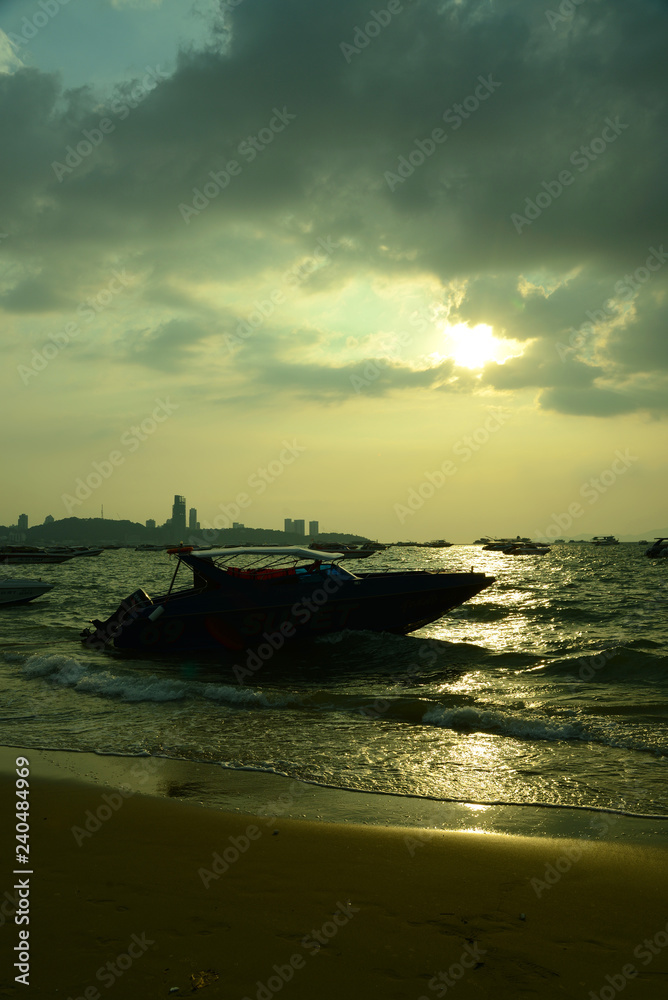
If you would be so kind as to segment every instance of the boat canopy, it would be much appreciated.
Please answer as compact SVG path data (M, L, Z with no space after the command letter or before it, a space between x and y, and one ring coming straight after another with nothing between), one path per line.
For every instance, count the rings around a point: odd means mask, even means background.
M199 559L209 559L241 555L261 555L275 557L282 556L297 559L306 559L312 562L317 560L328 561L342 557L343 553L325 552L298 546L241 546L228 548L195 550L183 549L189 556ZM175 548L174 553L179 555L179 550Z

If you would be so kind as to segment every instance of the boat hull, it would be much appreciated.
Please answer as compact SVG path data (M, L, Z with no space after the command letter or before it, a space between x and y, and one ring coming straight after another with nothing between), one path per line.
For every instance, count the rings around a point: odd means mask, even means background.
M343 581L323 575L320 579L304 584L294 580L286 583L256 584L243 588L180 592L150 600L141 590L128 598L106 622L94 622L97 629L81 636L88 647L164 652L180 652L194 650L251 650L265 643L279 649L287 639L314 637L344 630L365 630L406 634L438 619L474 596L491 584L494 579L479 573L446 573L410 572L403 573L365 574Z
M52 590L54 585L31 580L9 579L0 581L0 607L13 606L27 603Z

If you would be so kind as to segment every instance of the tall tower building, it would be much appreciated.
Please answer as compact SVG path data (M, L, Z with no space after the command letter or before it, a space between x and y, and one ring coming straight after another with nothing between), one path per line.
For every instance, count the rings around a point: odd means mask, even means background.
M190 530L197 530L197 512L196 508L189 508L189 517L188 526Z
M304 519L296 519L298 520L293 520L292 525L293 525L292 529L294 533L299 535L304 538L305 534L305 523Z
M309 523L309 537L317 536L319 533L319 521L310 520Z
M293 520L290 518L284 518L284 531L288 533L292 533L294 529L293 526Z
M186 497L175 494L172 510L171 527L176 531L185 531L186 527Z
M28 529L28 514L20 514L18 518L18 529L24 531Z

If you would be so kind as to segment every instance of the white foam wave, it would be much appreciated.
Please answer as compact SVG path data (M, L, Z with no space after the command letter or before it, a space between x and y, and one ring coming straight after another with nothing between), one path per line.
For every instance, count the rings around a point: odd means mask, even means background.
M79 693L131 702L164 702L197 698L201 698L235 707L257 707L274 708L301 702L300 698L293 694L270 697L251 688L159 677L154 674L118 674L106 669L100 669L87 661L61 655L38 654L31 657L24 663L22 671L24 677L31 679L44 678L53 684L72 689Z
M461 732L490 732L513 737L549 740L569 740L576 739L585 740L590 738L582 724L577 721L561 724L553 724L541 719L530 719L494 711L482 711L470 706L451 709L435 706L427 711L422 718L422 723Z

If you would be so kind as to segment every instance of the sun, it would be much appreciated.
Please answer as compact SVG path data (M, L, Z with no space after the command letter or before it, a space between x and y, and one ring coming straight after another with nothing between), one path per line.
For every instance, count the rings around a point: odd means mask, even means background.
M493 328L486 324L479 324L470 329L467 323L460 323L444 329L444 355L453 359L458 366L474 370L483 368L488 363L497 363L502 364L510 358L520 356L523 352L523 346L515 340L497 339L492 333Z

